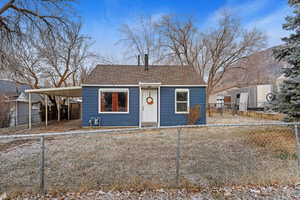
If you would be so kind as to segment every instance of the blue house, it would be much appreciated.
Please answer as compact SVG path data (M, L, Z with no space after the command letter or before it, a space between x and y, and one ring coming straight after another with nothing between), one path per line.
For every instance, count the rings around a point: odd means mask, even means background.
M156 66L118 65L97 65L88 78L88 79L82 86L82 126L86 127L92 125L95 119L100 126L134 127L155 126L167 126L186 125L188 122L188 116L192 108L199 108L199 118L196 124L206 124L206 85L192 66L164 66L160 65Z

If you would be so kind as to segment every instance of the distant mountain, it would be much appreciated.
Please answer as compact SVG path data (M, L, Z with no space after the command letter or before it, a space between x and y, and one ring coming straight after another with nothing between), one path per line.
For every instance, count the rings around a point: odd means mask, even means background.
M253 54L243 59L234 65L229 69L225 73L222 79L219 84L215 88L213 93L215 93L228 89L235 87L244 87L252 85L265 84L274 84L276 80L281 74L281 68L287 65L283 62L279 62L273 58L272 51L274 47Z

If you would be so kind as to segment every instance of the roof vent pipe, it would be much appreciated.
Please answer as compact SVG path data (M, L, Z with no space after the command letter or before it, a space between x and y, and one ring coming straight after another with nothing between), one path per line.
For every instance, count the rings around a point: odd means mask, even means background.
M148 63L148 54L145 54L145 71L148 71L148 66L149 68Z
M137 56L138 66L140 66L140 55Z

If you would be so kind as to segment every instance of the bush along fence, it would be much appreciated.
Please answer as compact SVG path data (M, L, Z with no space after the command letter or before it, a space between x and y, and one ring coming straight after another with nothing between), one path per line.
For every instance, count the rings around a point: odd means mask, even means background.
M196 125L154 128L140 128L78 131L36 134L12 135L0 136L0 192L24 192L28 191L44 193L54 191L73 191L85 189L96 189L135 190L166 188L198 188L227 185L290 183L300 180L300 151L298 129L300 123L255 123L251 124L230 124Z

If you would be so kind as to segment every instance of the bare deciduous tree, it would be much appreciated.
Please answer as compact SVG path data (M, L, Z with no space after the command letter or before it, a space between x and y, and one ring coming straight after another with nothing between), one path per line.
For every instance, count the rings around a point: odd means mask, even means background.
M157 34L154 20L150 17L140 17L138 21L131 25L127 24L123 24L119 30L123 38L119 40L117 44L123 44L127 49L125 55L130 59L134 58L138 55L144 56L144 54L148 54L150 58L149 62L152 64L157 64L161 63L164 59L163 49L161 48L159 35ZM143 59L141 59L141 63L145 63Z
M32 34L32 38L27 37L18 43L17 51L13 51L8 58L9 63L12 67L9 68L11 72L11 79L20 84L30 86L31 88L50 87L54 87L73 86L80 85L82 81L86 78L89 73L89 69L98 61L98 56L89 50L92 44L91 39L81 33L81 23L70 23L70 24L52 32L50 37L47 29L36 34ZM49 96L50 101L55 105L57 104L57 100L55 97Z
M92 43L90 38L81 34L81 23L73 23L63 28L59 31L54 31L55 37L49 37L49 32L45 31L38 34L33 34L34 38L27 37L26 40L22 40L18 45L18 50L10 53L9 60L11 74L11 78L21 85L28 85L34 88L39 88L42 86L53 87L72 86L79 85L82 79L81 75L87 73L88 69L98 61L98 56L89 50ZM44 85L46 81L48 84Z
M227 12L224 12L216 26L204 32L199 30L192 19L186 19L171 15L165 15L155 22L151 21L151 18L146 21L143 21L134 27L125 24L120 30L125 39L121 40L129 49L129 53L133 56L137 54L141 54L148 53L154 62L152 64L162 63L179 64L183 66L188 65L193 66L198 72L200 77L204 79L207 83L207 98L222 79L225 73L230 69L236 67L235 63L261 49L265 43L265 38L264 34L257 30L247 30L242 27L237 19ZM153 52L156 52L157 58Z
M16 44L20 42L28 31L35 32L47 29L49 31L55 30L63 25L67 24L68 19L72 12L71 5L75 0L6 0L1 3L0 12L0 39L1 37L0 46L0 62L2 68L5 67L8 61L6 60L7 56L7 49L14 49Z
M17 44L17 48L13 51L11 51L7 58L10 74L10 79L14 80L17 84L23 85L27 85L33 88L39 88L40 86L40 81L43 69L43 65L42 64L41 59L38 54L37 49L33 46L34 40L28 37L24 37L22 41L21 41Z
M173 54L174 59L177 59L182 66L187 65L191 65L198 71L200 76L207 82L207 99L214 88L222 79L224 75L229 69L233 68L235 63L244 58L250 55L264 46L266 36L257 30L245 30L233 16L227 13L224 13L216 27L204 33L199 31L193 23L192 20L178 20L171 16L164 16L157 26L163 40L162 46L168 47Z
M233 68L238 61L249 56L263 47L265 43L265 38L264 34L255 29L250 31L243 29L236 19L235 19L230 15L225 14L219 22L219 26L214 30L210 31L202 36L203 46L203 50L208 56L208 61L201 62L198 66L201 70L204 66L206 68L202 69L207 72L207 89L208 97L212 91L216 86L222 79L224 75L228 70Z
M44 69L43 74L48 78L51 83L52 87L57 87L73 85L79 85L79 75L80 69L87 66L91 60L97 57L97 55L91 52L90 49L92 43L90 38L86 36L81 34L81 24L72 23L71 25L66 27L60 32L56 33L54 41L52 37L48 37L47 32L41 36L41 41L37 44L35 44L39 55L46 67Z
M198 38L199 34L197 29L190 18L184 21L178 19L176 16L167 15L162 17L160 21L156 25L157 31L161 38L161 46L168 51L168 57L178 64L185 65L192 65L196 63L197 58L199 54L199 46L198 48L199 43Z

